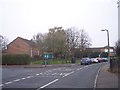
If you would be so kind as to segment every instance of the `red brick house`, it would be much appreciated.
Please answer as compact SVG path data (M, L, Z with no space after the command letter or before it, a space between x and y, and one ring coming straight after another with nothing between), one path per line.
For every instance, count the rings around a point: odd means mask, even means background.
M20 37L18 37L9 44L8 45L7 50L7 54L27 54L31 57L34 57L35 55L39 55L39 50L35 43L30 40L25 39Z

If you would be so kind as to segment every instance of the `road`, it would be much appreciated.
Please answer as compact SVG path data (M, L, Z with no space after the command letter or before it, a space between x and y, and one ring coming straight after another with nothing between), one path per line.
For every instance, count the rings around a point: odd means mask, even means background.
M53 67L37 68L24 68L20 67L14 68L16 67L10 68L3 68L2 71L2 84L0 84L0 87L5 88L33 88L33 90L39 90L43 88L95 88L96 86L97 76L100 68L107 64L108 63L98 63L100 64L83 65L73 65L69 67Z

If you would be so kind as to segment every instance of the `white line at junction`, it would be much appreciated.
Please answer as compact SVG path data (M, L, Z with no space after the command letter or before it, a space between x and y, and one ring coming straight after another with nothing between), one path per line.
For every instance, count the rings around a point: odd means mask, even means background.
M54 83L60 79L56 79L43 86L37 89L38 90L39 90L48 86Z

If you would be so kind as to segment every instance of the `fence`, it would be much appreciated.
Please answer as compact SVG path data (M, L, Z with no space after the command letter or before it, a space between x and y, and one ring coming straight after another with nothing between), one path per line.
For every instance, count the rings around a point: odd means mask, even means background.
M110 70L113 72L118 73L119 72L120 74L120 56L119 58L117 57L111 57L110 60Z

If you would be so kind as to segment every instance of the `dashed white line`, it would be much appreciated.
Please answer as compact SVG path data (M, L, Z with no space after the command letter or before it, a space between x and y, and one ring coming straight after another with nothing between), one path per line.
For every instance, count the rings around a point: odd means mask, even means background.
M59 75L61 76L64 75L64 73L60 73ZM65 73L65 74L67 74Z
M20 79L16 79L16 80L13 81L15 82L20 81Z
M42 74L44 73L40 73L38 74Z
M34 76L28 76L25 78L32 78Z
M60 79L56 79L43 86L37 89L38 90L39 90L48 86L54 83Z
M22 78L22 80L25 80L27 78Z
M36 76L39 76L41 74L36 74Z
M4 86L4 84L0 84L0 87Z
M14 82L12 82L7 82L4 84L10 84Z
M6 84L10 84L14 82L19 82L17 81L28 79L33 77L35 76L28 76L25 78L18 79L8 82L4 83L4 84L0 84L0 86L4 86L5 83ZM63 77L65 77L75 72L73 71L69 73L61 73L58 75L63 75ZM57 79L55 79L55 80L39 88L43 88L59 80ZM40 73L38 74L34 74L37 76L41 75L42 74L44 73ZM53 73L52 75L57 75L57 73ZM80 68L76 70L81 70L83 68ZM47 72L52 72L52 70L47 70L49 71ZM71 69L65 69L68 70L73 70ZM62 69L60 68L59 68L60 71ZM53 69L53 70L57 70L57 69ZM86 67L87 67L87 66L86 65ZM39 89L38 88L38 90L39 90Z

